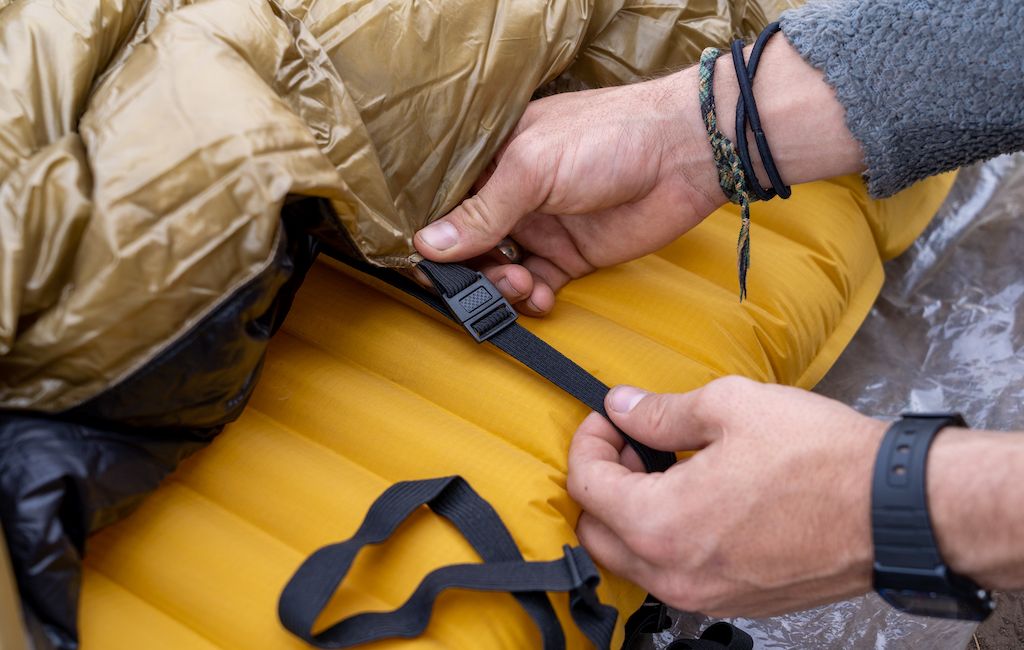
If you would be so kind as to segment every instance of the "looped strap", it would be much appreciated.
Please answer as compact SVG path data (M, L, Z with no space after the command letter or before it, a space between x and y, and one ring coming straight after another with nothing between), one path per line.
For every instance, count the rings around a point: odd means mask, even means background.
M544 650L561 650L566 646L563 631L546 592L569 592L570 612L577 626L597 648L609 649L617 615L616 609L600 603L595 590L601 579L597 569L584 548L564 546L562 558L545 562L526 562L496 511L458 475L443 478L401 482L390 487L374 502L357 532L349 540L321 548L305 560L282 591L278 609L281 622L292 633L318 648L345 648L386 638L419 636L428 625L434 601L440 593L449 588L510 592L536 623L541 632ZM391 612L368 612L355 615L314 634L312 627L345 577L359 551L366 545L386 541L403 521L422 505L452 522L485 562L444 566L428 574L405 603Z

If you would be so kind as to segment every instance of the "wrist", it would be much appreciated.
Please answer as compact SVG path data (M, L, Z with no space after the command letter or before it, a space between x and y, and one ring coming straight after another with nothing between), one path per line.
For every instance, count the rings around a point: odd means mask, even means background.
M871 591L874 560L874 546L872 534L872 486L873 472L880 444L889 426L888 422L867 416L861 416L860 424L855 430L855 441L850 449L843 450L845 471L843 481L835 487L841 499L837 506L837 512L846 513L854 524L851 531L852 564L857 567L857 594Z
M667 171L691 196L691 205L704 217L728 202L720 186L717 168L702 117L698 97L698 68L694 66L651 82L656 89L655 110L671 125L667 132L666 151Z
M872 528L875 555L873 577L874 588L882 598L898 610L918 615L979 621L987 619L995 605L991 593L955 567L944 557L939 543L928 490L930 460L935 442L942 432L967 425L959 413L905 413L889 427L879 449L872 482Z
M860 146L846 127L845 111L821 73L806 62L781 34L769 40L763 52L753 88L763 129L783 181L790 185L838 176L863 170L863 154ZM693 67L653 82L661 84L662 104L673 107L677 113L680 127L675 135L681 169L691 170L695 181L717 207L724 203L724 197L718 187L717 171L701 115L698 98L698 68ZM716 61L713 83L718 129L733 143L736 139L736 106L740 92L731 55L727 52ZM754 171L762 185L767 185L767 175L756 146L750 145L749 150ZM753 135L748 131L748 140L753 143ZM749 58L750 46L744 50Z
M783 181L791 185L858 172L864 170L862 149L847 128L845 110L836 97L834 90L825 80L822 72L807 63L781 33L769 41L763 53L753 87L764 131ZM762 180L766 179L756 147L750 147L756 172ZM735 85L735 71L730 59L726 77L731 85ZM731 132L735 131L735 99L732 100Z
M950 568L973 579L986 588L1018 589L1024 586L1024 523L1020 506L1024 493L1019 486L1019 471L1024 465L1024 447L1020 435L949 428L937 436L928 460L927 489L932 526L941 555Z

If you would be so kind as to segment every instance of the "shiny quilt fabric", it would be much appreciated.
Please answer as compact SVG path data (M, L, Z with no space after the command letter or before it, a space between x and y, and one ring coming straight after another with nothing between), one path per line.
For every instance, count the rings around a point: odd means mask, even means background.
M498 510L528 560L560 558L562 544L573 544L578 508L565 491L566 454L572 432L587 413L576 401L495 349L474 344L468 335L415 301L340 264L315 264L295 301L292 313L270 346L263 378L246 412L208 447L191 457L131 517L89 538L80 621L83 650L307 648L279 625L276 600L291 574L313 549L351 536L376 497L395 481L461 474ZM609 383L627 382L663 391L687 390L729 372L810 388L842 351L869 309L883 280L881 260L908 245L936 210L952 181L948 176L929 180L885 201L869 201L860 178L847 178L795 188L794 198L755 206L750 299L740 305L735 292L736 210L726 208L659 253L590 276L567 286L552 317L524 320L526 326ZM397 608L427 572L441 565L479 560L454 528L425 510L408 521L388 544L364 550L321 621L324 625L356 612ZM427 633L411 641L379 642L373 648L536 648L540 639L532 622L509 595L453 591L439 598ZM620 623L644 598L641 589L605 572L600 597L620 610ZM564 596L552 598L573 649L587 645L570 621Z
M693 63L703 46L754 32L765 22L760 6L751 1L667 0L450 0L416 3L394 0L15 0L0 10L0 297L0 406L53 413L73 408L147 365L271 263L280 231L279 210L289 194L325 197L335 209L338 247L353 241L355 253L386 266L409 266L414 231L456 206L512 129L534 92L559 76L580 85L621 83Z

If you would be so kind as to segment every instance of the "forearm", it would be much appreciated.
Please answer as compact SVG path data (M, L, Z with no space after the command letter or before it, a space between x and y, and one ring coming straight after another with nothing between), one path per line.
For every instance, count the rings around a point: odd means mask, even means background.
M753 85L759 115L775 162L784 181L791 185L863 171L863 153L860 145L846 126L844 110L821 72L805 62L785 38L780 35L771 39L765 47ZM717 60L714 78L714 83L719 128L731 141L735 142L736 123L735 116L739 90L734 64L729 54ZM755 172L763 186L770 184L751 134L749 148ZM745 50L745 58L749 58L750 46Z
M796 184L863 171L863 155L860 145L846 126L843 109L821 72L806 63L783 37L777 36L769 41L762 55L753 88L763 129L782 179L788 184ZM679 127L676 137L680 154L679 168L686 171L691 183L703 189L719 205L726 199L718 187L717 173L698 101L698 70L695 66L655 82L660 86L662 98L658 105L660 110L675 110ZM739 88L731 57L727 55L717 60L713 81L718 129L735 143L735 114ZM754 170L761 184L768 185L768 179L756 147L751 140L750 152Z
M795 184L865 170L872 195L885 196L927 176L1000 154L1024 149L1024 41L1013 32L1024 22L1024 4L989 0L967 3L893 3L886 0L815 2L783 16L783 33L769 40L752 85L764 131L784 183ZM718 181L697 99L698 69L691 68L657 81L665 99L658 107L674 106L680 125L681 168L690 165L689 180L714 189ZM717 61L713 82L718 128L735 143L735 111L738 89L732 59L728 54ZM749 148L755 172L763 186L768 183L755 145Z
M974 579L987 588L1014 590L1024 588L1024 483L1019 478L1024 475L1024 434L946 429L937 436L930 452L927 470L927 486L932 522L943 557L953 569Z

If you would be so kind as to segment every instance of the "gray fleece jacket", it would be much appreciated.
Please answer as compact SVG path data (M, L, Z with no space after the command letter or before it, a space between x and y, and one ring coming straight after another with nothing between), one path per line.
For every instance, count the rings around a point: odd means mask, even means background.
M780 20L784 34L807 62L822 71L845 109L848 128L863 146L870 193L877 197L887 196L922 178L1003 153L1024 150L1024 0L812 0L803 7L785 12Z

